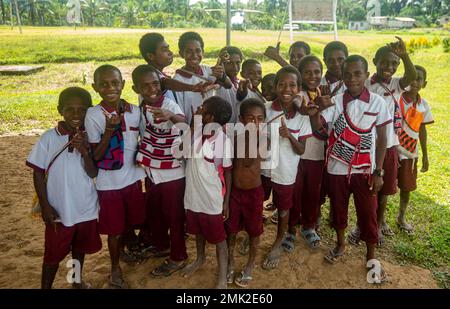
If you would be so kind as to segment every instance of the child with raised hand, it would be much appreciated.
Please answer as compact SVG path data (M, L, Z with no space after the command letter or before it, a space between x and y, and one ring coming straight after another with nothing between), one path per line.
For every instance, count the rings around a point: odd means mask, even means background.
M26 162L33 170L34 185L38 196L42 213L42 218L45 223L45 247L42 271L41 288L46 289L51 288L60 262L65 258L68 253L72 252L72 258L80 263L80 277L81 281L73 283L73 288L84 288L89 287L81 278L85 255L97 252L101 249L102 243L97 229L98 207L98 199L93 179L97 176L98 171L92 158L84 129L84 121L87 109L92 106L91 96L86 90L76 87L69 87L60 93L58 104L58 112L63 116L64 120L59 122L57 126L45 132L32 150Z
M185 60L185 65L180 69L176 70L174 79L184 83L194 85L203 82L214 83L216 90L220 85L228 89L232 87L232 83L225 73L224 68L220 63L212 67L200 63L203 58L204 46L204 42L200 34L193 32L185 32L180 37L178 42L179 52L180 56ZM188 123L190 123L192 118L192 108L195 112L202 103L204 99L212 95L211 91L207 92L203 94L186 91L176 92L176 99L186 117Z
M413 226L406 222L405 214L409 201L410 193L416 189L417 173L417 162L419 157L418 150L418 142L420 142L422 157L422 165L421 172L428 172L429 165L427 145L427 132L426 125L434 123L434 120L428 102L419 95L420 90L426 87L427 83L427 73L424 67L416 65L417 78L411 82L409 89L400 96L399 103L402 114L402 128L399 133L399 144L398 148L400 162L398 172L398 186L400 190L400 206L397 219L397 223L401 228L409 233L413 232Z
M278 265L282 254L282 243L288 225L289 215L289 210L293 207L294 190L298 164L300 159L305 150L305 139L311 135L311 129L308 117L300 114L295 102L301 89L301 77L297 69L291 66L280 69L277 73L275 80L275 87L278 98L271 103L266 105L267 120L271 122L270 130L278 130L276 142L271 134L272 163L272 168L268 170L272 186L273 194L273 202L278 211L278 219L276 239L272 245L270 252L266 255L262 267L267 270L275 269Z
M186 173L186 187L184 201L186 212L186 228L188 233L196 236L197 259L180 272L186 277L198 270L206 261L205 249L206 241L216 246L216 252L218 267L217 288L227 288L227 267L228 253L224 223L229 213L229 203L232 180L232 143L222 130L222 126L228 122L232 112L229 103L217 96L213 96L204 101L203 105L197 110L196 115L201 116L201 121L193 121L193 141L191 158L187 158Z
M100 204L99 221L99 233L108 235L108 246L111 262L111 272L109 283L111 288L126 288L127 284L123 278L122 272L119 262L120 255L123 250L122 234L127 234L136 226L144 222L145 218L145 204L141 180L145 178L145 170L134 163L138 146L140 118L140 111L138 107L127 102L120 97L125 83L119 69L111 65L102 65L95 70L93 87L103 100L99 104L89 109L86 114L85 124L89 142L93 151L93 157L99 169L96 184Z
M166 277L184 267L187 256L184 234L184 228L185 218L183 201L184 197L185 179L184 167L173 155L174 140L178 137L180 132L174 125L181 122L185 122L185 118L179 106L173 101L163 95L159 78L155 69L148 65L140 65L132 71L133 85L133 90L143 98L141 106L142 111L141 124L141 142L136 159L137 163L145 167L147 176L146 183L147 192L146 207L147 214L145 227L154 247L143 253L147 257L159 257L169 253L170 257L152 271L150 276L157 277Z
M271 46L267 47L266 51L265 51L264 55L275 61L282 67L289 65L291 65L297 68L301 59L306 55L310 55L311 51L310 46L306 42L302 41L297 41L290 45L288 53L289 55L289 63L280 55L280 42L277 43L276 47Z
M261 82L262 78L262 69L261 65L258 60L252 59L248 59L243 62L242 67L241 75L243 79L239 82L239 86L237 92L236 97L239 103L246 99L251 98L256 98L262 100L263 103L265 100L260 91L258 87Z

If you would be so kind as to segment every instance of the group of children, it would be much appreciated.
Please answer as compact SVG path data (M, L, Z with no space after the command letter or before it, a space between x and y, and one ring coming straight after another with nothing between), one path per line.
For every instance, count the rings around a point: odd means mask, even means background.
M221 50L216 66L201 65L205 44L199 33L187 32L180 36L178 43L179 53L185 62L172 79L162 71L173 62L173 54L161 33L148 33L141 38L139 48L147 64L138 66L132 73L133 89L138 96L137 105L126 102L121 96L125 83L119 69L110 65L103 65L96 69L92 86L103 100L93 107L89 92L77 87L66 88L60 95L57 109L64 119L55 128L45 132L28 157L27 165L33 168L34 183L45 224L45 251L42 272L42 288L51 288L59 264L69 252L83 265L84 255L101 250L100 234L107 234L111 268L109 283L112 288L127 288L119 261L138 262L144 258L168 257L149 274L155 278L166 277L180 270L183 276L190 276L205 263L205 242L216 245L218 267L217 288L225 288L230 282L245 288L251 283L260 237L263 232L263 203L271 198L278 217L276 237L262 264L263 269L272 270L278 266L282 253L294 251L297 234L296 225L301 225L300 233L312 250L320 247L320 209L328 195L330 202L330 224L337 232L337 245L325 255L325 260L333 264L344 254L349 198L353 193L358 224L348 237L349 242L357 245L361 239L367 243L367 261L375 258L375 247L383 244L383 236L393 234L384 218L388 195L396 194L397 180L401 198L397 224L410 233L413 227L404 220L410 192L416 189L418 140L422 149L422 172L428 169L425 125L433 122L429 106L418 92L426 86L426 69L412 64L401 39L378 50L373 60L377 73L369 77L367 60L358 55L349 55L344 43L336 41L326 45L322 57L328 71L323 75L322 60L312 54L307 42L295 42L289 50L289 63L279 54L279 45L267 48L265 55L283 66L277 73L263 76L260 61L244 58L239 48L230 46ZM248 260L242 271L235 273L234 254L237 233L243 229L248 235ZM186 233L195 235L197 254L195 261L187 265ZM404 77L393 77L401 59L405 67ZM244 130L230 130L229 123L244 125ZM82 288L87 286L82 280L73 287ZM382 269L378 283L387 277Z

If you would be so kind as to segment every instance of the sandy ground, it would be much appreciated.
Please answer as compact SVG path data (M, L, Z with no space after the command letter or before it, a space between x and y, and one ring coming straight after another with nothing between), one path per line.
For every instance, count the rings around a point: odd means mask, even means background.
M42 222L31 217L30 210L34 190L32 183L32 171L23 164L33 144L37 141L38 136L0 136L1 175L0 190L0 288L39 288L43 253L44 227ZM260 267L265 253L270 247L275 235L275 225L268 223L265 228L257 260L258 266L254 269L252 287L257 288L378 288L367 283L364 259L364 249L348 246L346 254L336 265L328 265L322 257L333 243L332 239L323 239L320 250L313 252L299 239L295 251L290 254L284 254L277 269L270 272L264 270ZM147 274L163 259L149 260L142 264L133 266L123 264L124 276L131 288L214 288L216 273L215 247L207 245L207 263L189 279L183 279L176 273L166 279L152 279ZM438 288L429 270L410 265L400 266L389 252L381 251L381 261L389 276L389 282L383 285L382 288ZM107 284L110 266L105 237L103 237L103 247L101 252L86 257L84 279L89 282L96 288L105 288ZM71 286L65 280L68 269L66 265L67 258L60 266L54 285L55 288L67 288ZM191 236L187 241L190 262L195 258L195 240ZM246 262L246 257L240 256L236 251L236 272L240 271Z

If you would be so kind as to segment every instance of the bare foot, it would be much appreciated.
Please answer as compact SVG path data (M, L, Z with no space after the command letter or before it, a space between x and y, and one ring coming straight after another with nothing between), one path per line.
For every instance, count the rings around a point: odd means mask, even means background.
M216 287L214 288L219 289L227 289L227 281L225 280L219 280L217 283Z
M267 254L265 259L262 265L262 268L266 270L272 270L276 268L278 266L279 262L282 252L282 247L280 246L276 248L274 248Z
M188 265L180 271L180 275L185 278L186 278L193 274L194 273L205 263L205 259L197 259L196 261Z
M227 276L226 274L227 282L228 284L232 284L234 281L234 263L232 264L228 264L227 269Z

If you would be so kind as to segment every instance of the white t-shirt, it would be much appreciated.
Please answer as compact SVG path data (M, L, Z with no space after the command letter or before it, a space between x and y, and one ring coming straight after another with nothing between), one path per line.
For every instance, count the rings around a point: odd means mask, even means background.
M110 190L116 190L124 188L132 184L141 179L145 178L145 172L143 168L139 167L135 164L135 158L138 147L139 130L140 122L140 110L137 106L126 103L125 108L124 118L126 130L123 131L124 147L124 159L123 166L117 170L109 170L99 169L98 175L96 181L97 190L103 191ZM104 134L106 123L106 119L103 113L101 103L88 109L85 119L85 125L88 136L89 143L96 144L100 143L102 135ZM107 111L111 112L106 105L104 107Z
M365 89L358 99L352 98L348 92L338 95L332 98L335 104L335 105L323 111L322 116L332 127L344 110L344 102L348 102L346 111L352 123L360 129L367 130L371 127L372 139L372 146L370 156L372 165L371 170L372 172L375 168L375 164L376 128L392 123L392 118L386 106L385 102L380 96ZM330 156L327 163L327 172L334 175L348 175L348 165ZM351 168L351 174L365 173L366 169L359 169Z
M395 103L393 97L394 96L397 101L399 100L401 93L406 90L401 87L400 82L401 78L397 77L394 77L390 79L389 83L382 83L386 87L391 91L389 92L379 83L375 79L373 75L372 78L366 80L365 83L366 88L371 92L375 93L382 97L385 101L393 121L394 119ZM387 134L387 148L390 148L399 144L398 135L395 133L393 123L386 128Z
M263 171L263 175L271 178L272 182L283 185L290 185L295 183L298 165L300 158L300 156L294 152L290 141L286 138L281 137L277 134L279 140L277 145L274 140L271 140L271 157L272 169ZM311 127L309 117L299 114L297 111L295 114L288 118L284 116L276 119L269 125L268 130L274 130L278 131L281 124L281 118L285 117L285 122L292 135L299 140L306 139L312 135ZM283 113L282 107L277 100L266 106L267 121L271 120L278 115Z
M161 169L145 167L146 175L151 179L154 184L158 184L184 178L185 176L184 166L179 166L181 167L170 169ZM171 121L168 121L156 123L151 112L145 110L146 116L146 119L141 112L141 121L140 123L141 137L144 136L144 132L147 125L146 120L154 127L161 130L167 130L170 135L171 130L174 125ZM162 104L153 106L168 110L177 115L185 117L179 105L165 96Z
M417 111L422 112L424 117L421 124L425 125L430 124L434 122L433 115L432 117L431 109L426 100L422 98L421 97L419 102L416 106ZM405 113L407 112L409 108L413 106L412 102L409 103L405 100L404 99L405 105L404 103ZM401 160L406 159L410 159L404 155L400 152L398 152L399 158ZM415 152L413 157L418 159L418 148L419 142L416 147Z
M183 91L185 92L175 92L176 100L181 109L186 117L187 123L190 123L192 118L192 113L191 106L193 109L195 113L197 109L201 104L202 106L203 101L213 95L213 91L210 91L204 94L202 98L202 94L197 92ZM176 80L178 80L186 84L194 85L206 81L198 77L182 72L176 71L174 78ZM202 71L200 75L207 79L213 77L212 71L210 67L206 65L201 64L200 66Z
M232 160L233 152L230 139L220 130L217 135L204 140L203 144L199 150L199 157L188 159L186 169L186 186L184 200L185 209L195 212L213 215L221 214L223 209L223 198L225 194L224 171L232 168ZM195 142L193 148L197 145Z
M98 199L93 179L88 176L84 168L84 160L79 152L74 148L70 153L68 147L58 156L52 165L48 173L47 184L47 195L50 205L56 210L60 217L62 225L69 227L79 223L97 219L98 217ZM27 160L27 165L43 172L47 169L51 160L64 146L69 140L69 135L60 133L64 130L54 128L45 132L34 146Z

